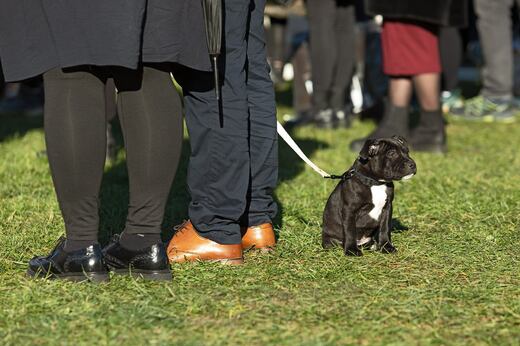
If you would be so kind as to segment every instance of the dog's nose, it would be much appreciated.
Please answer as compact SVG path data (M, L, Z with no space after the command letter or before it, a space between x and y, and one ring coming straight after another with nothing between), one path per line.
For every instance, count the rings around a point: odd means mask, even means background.
M416 168L416 165L414 161L409 161L407 164L407 165L410 170L414 170L415 172Z

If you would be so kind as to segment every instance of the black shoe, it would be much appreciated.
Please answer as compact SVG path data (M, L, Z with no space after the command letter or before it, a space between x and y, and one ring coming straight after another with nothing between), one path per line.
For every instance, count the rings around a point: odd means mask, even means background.
M367 139L372 139L392 137L393 135L401 136L407 139L408 137L408 120L409 116L407 107L398 107L390 104L390 102L386 102L385 108L385 112L381 121L375 130L366 137L354 140L350 144L350 149L355 152L359 152L363 147L364 144Z
M101 282L109 280L109 275L103 259L102 251L98 243L80 250L70 252L66 252L64 249L66 239L61 237L52 252L47 256L37 256L30 260L27 275L33 277L53 279L64 279L72 281L84 281Z
M312 123L313 119L309 111L304 111L298 113L294 116L284 122L283 127L288 131L290 131L295 128L308 125Z
M117 274L130 275L134 277L139 277L151 280L172 280L172 274L170 269L166 250L164 244L160 243L138 250L131 250L123 247L119 242L120 236L115 234L111 241L103 250L103 254L108 267L112 271Z
M318 112L313 116L313 122L317 127L321 128L330 129L335 127L336 125L334 121L334 113L332 109L326 109Z
M443 153L447 151L445 127L444 119L440 110L436 111L421 111L419 124L416 128L412 130L409 137L410 148L415 151L437 153Z
M345 109L335 110L334 113L334 117L333 121L334 125L334 128L350 128L352 123L351 109L347 108Z

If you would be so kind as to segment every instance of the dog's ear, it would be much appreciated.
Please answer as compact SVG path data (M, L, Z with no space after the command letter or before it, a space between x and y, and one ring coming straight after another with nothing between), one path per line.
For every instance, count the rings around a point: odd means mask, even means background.
M380 144L379 140L375 139L370 139L366 140L364 145L361 151L360 150L359 159L360 157L362 163L366 163L369 159L377 154L379 150L380 146Z
M393 137L391 138L395 140L402 145L407 145L407 142L405 138L401 136L396 135L392 136Z

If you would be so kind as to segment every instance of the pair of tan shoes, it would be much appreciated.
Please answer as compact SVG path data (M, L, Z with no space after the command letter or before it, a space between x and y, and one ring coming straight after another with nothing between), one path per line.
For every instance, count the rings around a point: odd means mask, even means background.
M275 244L275 237L272 224L268 223L247 228L242 238L242 244L224 245L205 238L199 235L189 220L180 226L168 245L167 252L170 263L177 263L201 260L202 261L221 262L227 264L243 264L243 250L251 249L255 249L263 251L268 251L274 248Z

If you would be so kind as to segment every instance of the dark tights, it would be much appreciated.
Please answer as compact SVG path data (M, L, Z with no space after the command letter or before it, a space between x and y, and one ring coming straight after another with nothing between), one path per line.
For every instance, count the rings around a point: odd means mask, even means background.
M450 27L440 28L439 35L439 41L442 70L442 90L451 91L455 90L458 85L458 71L461 64L463 52L462 43L462 39L458 28Z
M126 145L130 197L124 234L142 236L148 239L159 239L166 201L178 164L182 142L182 112L180 98L170 78L170 73L154 67L145 66L139 72L120 68L76 68L69 70L54 69L44 74L45 98L45 134L49 161L53 180L65 224L67 240L66 248L70 251L96 243L99 229L99 193L106 154L106 84L112 77L118 90L117 107Z
M312 75L314 90L313 95L313 111L316 112L329 108L340 110L344 108L348 88L353 74L355 59L355 40L354 35L355 23L354 2L350 0L308 0L307 5L309 14Z

